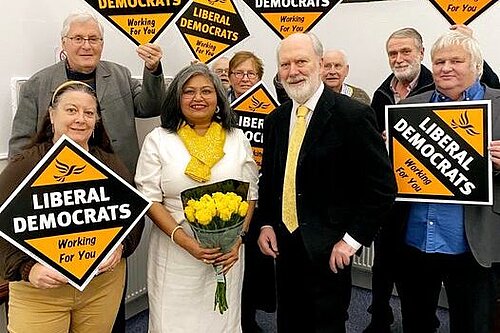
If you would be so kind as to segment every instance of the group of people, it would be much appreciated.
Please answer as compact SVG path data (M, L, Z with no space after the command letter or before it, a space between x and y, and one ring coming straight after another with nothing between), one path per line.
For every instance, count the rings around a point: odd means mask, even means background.
M421 35L413 28L400 29L387 38L386 49L392 73L377 89L371 102L365 91L344 82L350 68L344 50L325 50L313 33L294 33L280 42L277 48L278 72L274 81L282 104L265 119L262 166L258 171L249 141L237 126L237 116L229 105L262 79L265 66L253 52L239 51L231 59L219 58L210 69L204 64L191 64L180 70L165 91L161 61L163 51L155 44L140 45L136 53L144 61L143 84L132 78L128 68L102 60L103 28L91 14L77 14L67 17L61 33L64 60L35 74L23 85L9 143L10 162L0 175L0 203L4 201L63 134L70 138L146 195L153 203L147 214L153 223L149 242L148 259L149 332L253 332L257 327L242 327L242 317L255 315L255 307L250 306L242 313L241 298L245 273L245 234L252 229L256 234L255 244L274 264L278 332L345 332L351 293L351 267L353 255L376 240L373 279L372 321L364 332L389 332L393 314L388 302L395 282L401 301L404 332L433 333L439 325L435 315L442 283L448 294L451 332L491 333L496 297L495 263L500 262L500 244L494 240L500 229L497 219L500 184L494 176L494 206L411 203L394 203L397 187L385 146L384 107L393 104L491 99L493 108L492 139L489 152L495 170L500 170L500 121L496 115L499 101L498 78L484 62L478 43L467 28L455 26L436 41L431 50L432 71L421 64L425 53ZM120 313L126 280L126 258L137 248L144 225L143 219L99 268L99 273L81 293L69 285L65 277L35 260L6 241L0 240L0 276L10 281L9 332L125 332ZM249 183L248 208L241 236L228 253L201 247L185 221L181 197L183 190L228 179L238 179ZM228 310L223 314L214 311L214 265L220 266L227 279ZM139 153L134 117L159 116L162 124L148 134Z

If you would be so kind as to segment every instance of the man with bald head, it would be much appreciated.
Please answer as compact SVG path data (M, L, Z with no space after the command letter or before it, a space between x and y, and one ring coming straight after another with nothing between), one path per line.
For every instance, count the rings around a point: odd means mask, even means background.
M373 110L367 105L355 102L350 98L325 88L320 76L324 48L314 34L292 34L281 42L278 48L278 67L280 80L291 100L283 104L267 117L264 124L264 151L260 182L259 216L256 220L261 226L258 244L263 253L276 259L278 332L344 332L351 292L351 258L362 245L369 246L378 229L380 218L392 205L396 186L382 138L378 132ZM366 173L366 165L371 167Z
M348 96L365 104L370 104L371 102L370 98L366 92L360 88L345 83L345 80L349 72L349 63L345 51L332 49L324 52L323 59L323 64L321 72L321 78L325 85L334 91Z

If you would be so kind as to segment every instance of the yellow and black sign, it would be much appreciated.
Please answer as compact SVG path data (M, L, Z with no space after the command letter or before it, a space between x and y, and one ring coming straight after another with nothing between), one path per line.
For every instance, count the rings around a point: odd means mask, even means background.
M194 0L191 4L177 21L176 24L196 59L207 64L212 60L225 51L239 43L250 35L243 21L232 0Z
M35 167L0 208L0 216L2 223L1 236L39 262L62 273L76 289L83 290L96 273L97 268L118 246L147 211L151 202L135 189L94 157L67 138L63 136Z
M398 187L397 201L407 201L437 202L492 205L492 165L488 152L488 145L491 140L491 101L471 101L466 102L432 103L386 106L386 123L389 154L393 165Z
M496 0L429 0L447 20L452 24L463 24L467 25L484 12L488 8L498 1Z
M189 0L84 0L90 5L124 34L137 45L154 42L160 34L168 25L173 19L185 6Z
M243 0L281 39L283 39L294 33L301 33L309 31L318 23L320 19L326 15L340 0Z
M242 129L249 140L253 150L254 158L258 166L260 167L262 159L263 147L263 132L264 118L270 113L276 109L279 105L275 98L270 94L269 90L264 83L260 81L231 104L231 106L239 116L238 121L238 127Z

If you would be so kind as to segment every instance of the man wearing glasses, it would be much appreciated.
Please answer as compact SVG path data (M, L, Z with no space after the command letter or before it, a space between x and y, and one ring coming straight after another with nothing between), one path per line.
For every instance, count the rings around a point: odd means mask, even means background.
M159 115L161 102L164 91L164 83L161 63L162 51L159 46L151 44L140 45L137 49L137 54L145 63L142 86L139 80L132 79L129 69L115 63L101 60L104 42L103 37L103 27L91 13L70 14L64 22L61 34L61 43L63 51L63 60L36 73L21 87L18 108L13 122L12 135L9 142L9 157L20 152L40 126L54 89L66 80L82 81L90 85L96 90L102 111L104 124L110 137L113 148L132 174L134 174L139 150L135 124L135 117L145 118Z

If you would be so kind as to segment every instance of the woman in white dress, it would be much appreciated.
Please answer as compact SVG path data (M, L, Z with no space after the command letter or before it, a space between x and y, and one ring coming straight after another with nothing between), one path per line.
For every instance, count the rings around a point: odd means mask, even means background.
M248 230L258 192L257 183L258 173L249 142L243 132L236 128L236 116L229 106L221 80L203 64L195 64L182 69L170 84L162 106L161 127L154 129L145 139L139 159L135 179L138 189L152 200L153 204L148 213L154 223L151 233L148 260L149 331L153 333L181 332L186 333L221 332L234 333L241 332L241 294L243 275L242 239L238 241L229 253L223 254L216 249L203 249L195 239L184 217L180 193L186 189L227 179L236 179L250 183L248 198L250 205L243 229ZM216 281L212 264L222 265L227 279L227 298L229 309L222 314L214 310L214 297Z

